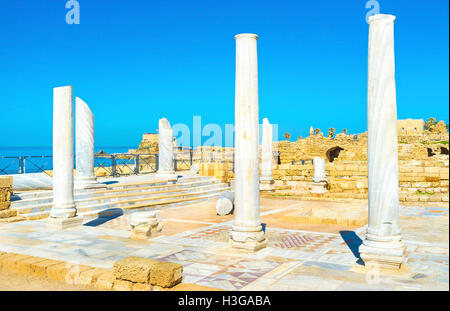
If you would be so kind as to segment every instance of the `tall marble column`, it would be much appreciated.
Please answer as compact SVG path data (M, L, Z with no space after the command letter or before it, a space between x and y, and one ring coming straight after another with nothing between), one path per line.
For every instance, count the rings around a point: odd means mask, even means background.
M75 120L76 138L76 165L75 188L95 188L106 187L106 185L99 183L96 178L94 171L94 116L89 107L82 99L76 97L76 116Z
M263 121L262 142L261 153L261 169L260 186L260 190L267 191L274 191L274 179L272 173L272 160L273 156L272 149L272 126L269 122L267 118L264 118Z
M236 71L235 94L235 206L234 219L230 235L230 245L235 248L253 251L266 247L265 235L260 222L259 181L259 149L258 82L257 59L257 34L240 34L235 36L236 42Z
M173 181L177 179L174 169L173 154L173 132L169 122L165 117L159 120L159 149L158 166L159 164L157 175L161 178Z
M73 91L72 86L58 87L53 89L53 184L53 205L50 213L50 217L47 221L47 225L54 228L61 229L74 225L80 225L82 220L81 217L76 216L77 211L75 206L73 192L73 96Z
M397 127L396 94L394 56L394 24L395 16L391 15L377 14L369 18L368 84L367 114L368 118L368 180L369 220L366 236L359 250L362 259L365 263L376 262L382 267L399 269L402 264L405 248L401 238L401 231L399 223L399 179L398 156Z

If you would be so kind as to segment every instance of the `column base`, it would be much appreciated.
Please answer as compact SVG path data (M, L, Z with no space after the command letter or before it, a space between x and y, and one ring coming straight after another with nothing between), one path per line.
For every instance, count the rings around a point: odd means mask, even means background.
M256 251L266 247L267 245L267 240L264 232L260 226L254 231L247 231L243 228L237 228L233 225L230 235L229 244L231 248L238 249L249 251Z
M50 217L55 218L71 218L76 216L77 209L74 203L64 203L66 204L61 204L53 205L51 210L50 213Z
M157 173L157 177L159 178L166 179L170 182L177 181L178 177L178 175L173 171L158 171Z
M262 177L264 176L260 177L260 190L262 191L269 192L273 192L275 189L274 181L273 177Z
M403 262L405 250L406 249L399 236L389 237L378 237L371 235L366 234L366 238L361 246L360 245L359 251L361 259L363 260L365 265L375 262L382 268L398 270L401 266Z
M74 189L88 189L105 188L107 187L105 184L99 183L95 177L93 178L87 178L79 179L75 178L74 181Z
M313 181L311 184L312 190L311 188L311 193L318 194L323 194L329 191L327 187L328 183L326 181L322 181L318 182Z
M55 218L51 217L47 219L46 223L46 227L50 229L63 230L68 228L81 226L83 223L83 217L81 216L74 216L76 217L64 218Z

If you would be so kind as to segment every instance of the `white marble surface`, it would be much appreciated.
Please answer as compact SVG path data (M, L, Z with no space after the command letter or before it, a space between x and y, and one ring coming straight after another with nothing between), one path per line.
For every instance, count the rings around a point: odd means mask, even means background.
M73 147L73 90L72 86L57 87L53 89L53 181L53 205L50 216L56 218L68 218L76 215L76 210L73 195L73 171L74 165L73 160L74 156Z
M385 259L397 261L401 259L404 249L401 239L401 231L399 223L399 181L396 97L394 50L394 15L377 14L370 17L369 22L368 84L367 114L368 124L368 196L369 212L368 229L363 244L360 248L360 253L363 258L369 254L380 256L394 256L398 259Z
M80 188L99 185L95 176L94 171L94 116L88 105L80 98L76 97L76 116L75 120L76 136L76 165L75 186Z
M260 221L259 178L259 120L258 87L257 52L257 34L240 34L236 36L236 74L235 97L235 206L233 226L230 235L230 242L233 247L255 250L265 246L265 240Z
M272 126L269 122L268 118L264 118L263 121L262 143L261 152L261 180L269 181L273 181L272 168L272 160L273 156L272 147Z
M159 165L157 174L162 178L172 179L176 179L174 168L173 159L173 131L168 120L165 118L159 119L159 154L158 161Z
M313 181L316 182L320 182L327 181L325 167L325 159L323 159L319 157L314 157L313 161L314 165L314 170Z

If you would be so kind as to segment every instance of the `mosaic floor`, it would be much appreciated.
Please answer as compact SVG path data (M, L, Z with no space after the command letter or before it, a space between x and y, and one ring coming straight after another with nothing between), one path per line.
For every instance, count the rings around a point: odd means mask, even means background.
M116 218L87 221L83 227L54 232L45 227L45 221L29 221L0 225L0 250L36 256L111 269L115 261L132 255L179 263L183 265L183 281L228 290L437 290L449 290L448 209L411 207L402 208L401 219L405 224L404 235L407 248L404 271L389 274L363 269L360 261L358 249L364 237L365 227L342 228L335 225L316 225L314 232L308 227L294 230L291 223L272 225L268 220L265 226L268 247L254 253L237 252L228 248L228 235L233 217L221 217L214 214L214 202L206 202L195 205L174 208L160 211L160 217L165 226L162 233L146 241L134 241L129 239L128 216L124 215ZM293 200L261 199L262 217L284 211L287 213L302 206L302 202ZM178 215L176 220L173 215Z

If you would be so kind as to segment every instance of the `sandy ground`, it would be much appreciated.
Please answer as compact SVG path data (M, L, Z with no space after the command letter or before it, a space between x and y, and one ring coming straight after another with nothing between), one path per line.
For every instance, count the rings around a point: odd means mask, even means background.
M29 276L22 276L15 274L0 272L0 291L98 291L94 287L90 287L77 285L72 285L57 281L45 279Z

